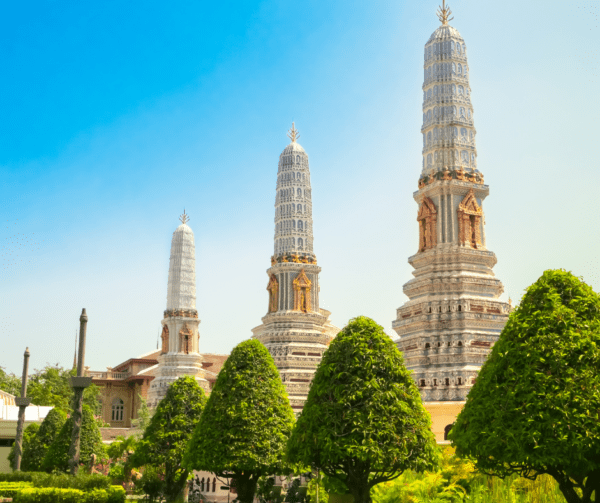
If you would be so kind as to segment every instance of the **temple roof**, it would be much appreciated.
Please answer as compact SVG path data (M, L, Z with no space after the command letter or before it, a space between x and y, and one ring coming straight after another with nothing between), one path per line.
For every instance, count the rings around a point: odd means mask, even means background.
M451 39L463 41L463 38L457 29L449 25L441 25L435 30L428 40L427 44L434 42L434 41L447 40Z

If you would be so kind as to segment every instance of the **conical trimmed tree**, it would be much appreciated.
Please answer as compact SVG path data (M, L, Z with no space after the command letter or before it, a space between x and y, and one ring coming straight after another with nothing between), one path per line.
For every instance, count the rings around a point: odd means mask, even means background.
M24 444L23 457L21 467L22 471L42 471L44 458L50 446L53 442L63 426L67 418L67 414L63 411L56 408L52 408L44 419L37 432L28 444Z
M55 470L67 472L69 469L69 449L72 435L73 421L72 417L66 420L58 434L48 449L42 464L43 469L49 472ZM80 443L80 462L84 464L88 464L93 454L98 458L104 457L105 451L98 425L89 406L84 405L83 410Z
M184 376L179 378L169 386L166 396L159 403L135 451L129 460L129 464L134 467L149 466L164 476L161 491L168 503L182 499L189 471L183 463L184 452L205 407L206 401L205 393L194 378L190 376Z
M242 503L252 503L259 477L266 474L273 475L283 472L285 447L294 423L294 416L285 389L273 360L267 349L258 340L248 340L235 347L221 370L187 450L185 461L191 469L213 472L218 476L232 478L237 492L237 500Z
M355 503L367 503L371 502L370 489L376 484L394 479L407 469L422 471L434 468L438 457L429 415L423 407L418 389L404 363L402 355L380 326L367 317L359 317L352 320L336 337L325 352L312 382L307 400L295 426L288 445L288 457L291 462L319 469L328 476L342 482L353 496Z
M502 477L515 473L533 479L539 474L548 474L556 479L568 503L590 502L595 490L595 501L600 501L600 296L581 280L563 270L547 270L526 292L520 304L511 314L499 338L482 368L450 435L458 454L475 458L479 471Z

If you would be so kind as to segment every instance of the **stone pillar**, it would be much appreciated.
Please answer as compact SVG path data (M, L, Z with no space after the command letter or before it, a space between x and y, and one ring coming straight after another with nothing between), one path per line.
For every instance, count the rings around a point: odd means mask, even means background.
M26 397L28 378L28 367L30 354L27 347L24 354L23 372L22 376L21 397L15 399L15 403L19 408L17 428L15 442L15 454L13 467L14 471L20 471L20 468L22 456L22 445L26 407L30 404L31 400Z
M74 391L73 429L69 451L69 463L71 475L76 475L78 471L80 458L80 441L82 418L83 392L91 383L92 378L84 376L85 345L87 324L88 318L84 307L80 318L79 349L77 367L77 376L70 379L70 384Z

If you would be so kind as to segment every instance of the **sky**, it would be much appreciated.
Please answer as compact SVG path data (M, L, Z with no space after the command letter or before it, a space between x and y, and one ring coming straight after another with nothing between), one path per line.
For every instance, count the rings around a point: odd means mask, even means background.
M0 182L0 366L19 375L25 346L30 348L32 370L52 363L70 367L82 307L88 314L86 365L98 371L155 349L166 298L171 236L185 207L195 234L201 353L229 353L236 344L250 337L267 311L267 273L273 249L275 191L278 157L289 141L285 134L294 120L310 162L313 201L314 249L320 265L321 307L331 311L331 321L340 328L358 314L372 317L391 335L396 311L407 299L401 288L413 275L407 260L418 249L417 205L413 198L421 168L423 46L438 25L436 1L371 0L233 1L144 0L89 2L42 0L5 3L0 21ZM485 203L487 247L497 254L496 274L515 304L545 269L565 268L600 292L600 174L597 150L599 13L599 0L483 2L479 0L453 0L453 24L467 43L479 165L491 192Z

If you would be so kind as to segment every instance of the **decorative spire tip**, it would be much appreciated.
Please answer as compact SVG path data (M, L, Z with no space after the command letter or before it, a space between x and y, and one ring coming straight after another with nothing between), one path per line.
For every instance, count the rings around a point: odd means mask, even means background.
M185 212L185 208L183 213L179 218L179 220L183 223L181 224L186 224L190 219L190 218Z
M295 124L293 121L292 126L293 127L289 130L287 136L293 141L291 142L296 142L296 141L300 136L299 132L295 128Z
M440 7L438 7L437 15L439 19L442 23L442 25L448 25L448 22L454 19L454 17L449 17L452 16L452 12L449 6L447 8L445 4L445 0L443 0L443 5Z

